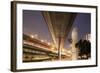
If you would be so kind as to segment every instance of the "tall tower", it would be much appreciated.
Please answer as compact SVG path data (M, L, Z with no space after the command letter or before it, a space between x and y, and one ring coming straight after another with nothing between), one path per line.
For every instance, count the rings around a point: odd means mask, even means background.
M79 28L75 27L72 29L72 60L77 60L78 54L78 50L75 46L75 45L78 41L78 29Z

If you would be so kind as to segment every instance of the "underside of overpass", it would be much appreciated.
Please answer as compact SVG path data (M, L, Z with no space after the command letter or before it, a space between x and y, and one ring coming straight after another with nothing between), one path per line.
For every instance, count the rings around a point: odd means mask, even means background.
M61 59L61 49L63 48L65 41L65 40L67 37L70 31L73 24L75 18L77 14L75 13L61 12L49 12L51 11L47 12L49 11L46 11L42 12L42 13L46 23L48 26L48 28L51 34L53 41L55 45L58 50L58 57L60 61Z

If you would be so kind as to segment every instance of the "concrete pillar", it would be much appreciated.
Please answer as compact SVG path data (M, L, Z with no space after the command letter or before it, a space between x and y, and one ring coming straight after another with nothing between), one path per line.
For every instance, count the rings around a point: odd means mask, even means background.
M64 44L64 39L61 37L59 37L58 40L58 59L61 60L62 48L63 50Z
M73 28L72 33L72 60L77 60L78 56L78 50L75 46L75 45L78 41L78 29L77 28Z

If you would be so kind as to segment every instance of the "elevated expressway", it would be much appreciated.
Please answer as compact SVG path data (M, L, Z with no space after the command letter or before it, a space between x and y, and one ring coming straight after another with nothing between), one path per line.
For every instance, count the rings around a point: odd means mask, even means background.
M36 38L31 38L31 36L24 34L23 39L24 39L23 42L23 62L33 62L46 61L58 60L58 52L54 46L53 48L55 49L52 49L52 45L47 44L46 42L42 42L42 41ZM62 57L65 58L67 57L68 58L70 57L66 55L68 54L64 53L62 53Z

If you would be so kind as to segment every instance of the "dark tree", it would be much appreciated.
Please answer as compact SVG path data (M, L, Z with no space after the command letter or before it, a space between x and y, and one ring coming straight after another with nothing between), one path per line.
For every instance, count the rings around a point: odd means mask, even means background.
M79 55L81 58L82 59L88 59L90 57L91 51L91 45L90 41L86 40L82 40L82 39L78 41L75 46L79 49ZM86 55L86 58L82 57L85 55Z

